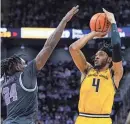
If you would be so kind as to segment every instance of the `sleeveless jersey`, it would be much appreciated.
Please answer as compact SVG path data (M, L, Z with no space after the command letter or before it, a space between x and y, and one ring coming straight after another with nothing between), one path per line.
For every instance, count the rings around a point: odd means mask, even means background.
M104 71L98 72L94 69L92 68L88 73L83 81L81 85L80 93L79 104L78 109L79 107L79 112L85 113L96 114L110 114L112 109L113 102L115 93L115 87L111 74L110 69L108 69Z

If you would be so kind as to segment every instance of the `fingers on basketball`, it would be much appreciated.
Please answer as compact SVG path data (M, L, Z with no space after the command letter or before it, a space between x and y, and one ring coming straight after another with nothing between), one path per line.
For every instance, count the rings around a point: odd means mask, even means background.
M103 8L102 7L103 11L104 12L105 12L106 14L107 10Z
M114 14L110 12L103 8L103 12L107 15Z

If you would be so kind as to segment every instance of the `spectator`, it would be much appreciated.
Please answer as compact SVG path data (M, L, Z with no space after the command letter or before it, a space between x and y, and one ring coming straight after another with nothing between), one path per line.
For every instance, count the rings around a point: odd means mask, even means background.
M129 25L130 6L130 1L128 0L123 1L121 0L103 0L105 1L97 0L89 0L87 1L83 0L79 0L71 1L63 0L62 2L59 0L48 0L44 1L40 0L39 2L36 2L36 0L11 0L10 3L10 8L8 18L8 27L25 27L23 26L30 27L49 27L53 28L56 27L60 20L63 16L66 11L73 5L79 4L81 7L80 6L80 11L77 15L73 21L73 23L69 23L68 26L70 28L88 28L90 19L92 16L94 14L102 11L101 8L103 7L114 13L118 22L119 26L126 26L127 24ZM17 20L16 22L14 21ZM21 21L22 19L22 23Z

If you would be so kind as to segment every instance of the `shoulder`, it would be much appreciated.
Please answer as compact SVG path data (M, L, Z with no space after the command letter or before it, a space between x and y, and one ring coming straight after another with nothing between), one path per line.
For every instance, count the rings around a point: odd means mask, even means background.
M81 78L80 82L82 83L86 76L84 73L81 73Z
M36 65L36 60L34 58L33 60L28 62L27 66L24 68L23 73L26 73L28 75L32 75L32 76L36 75L38 71Z
M86 75L88 74L91 69L93 69L93 67L90 63L89 66L85 69L83 74Z
M90 65L87 69L84 70L84 73L81 73L81 82L83 82L83 81L90 71L91 70L93 69L93 66Z
M36 60L34 59L30 61L29 61L26 67L25 68L25 69L31 67L36 66Z

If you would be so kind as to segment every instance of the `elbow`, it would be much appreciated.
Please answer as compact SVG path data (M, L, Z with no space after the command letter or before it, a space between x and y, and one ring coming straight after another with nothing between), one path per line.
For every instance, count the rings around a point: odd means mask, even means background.
M77 49L74 44L71 44L69 47L69 51L77 50Z
M73 47L72 43L69 47L69 51L70 50L74 49L74 45Z
M74 46L72 45L69 46L69 51L71 54L76 50Z

